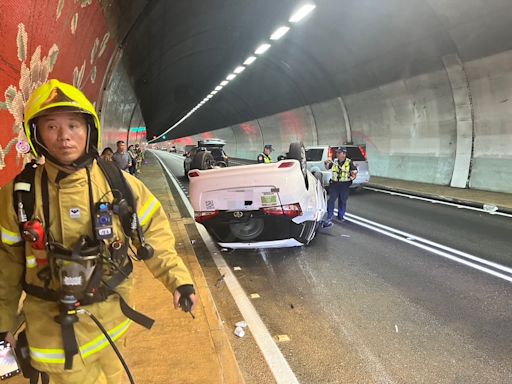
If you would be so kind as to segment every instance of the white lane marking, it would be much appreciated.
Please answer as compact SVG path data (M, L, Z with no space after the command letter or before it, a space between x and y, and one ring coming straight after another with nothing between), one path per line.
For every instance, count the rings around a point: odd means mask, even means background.
M366 189L382 193L404 197L412 199L420 200L430 202L434 204L439 204L451 206L459 208L477 211L487 213L491 215L496 215L508 217L512 218L512 214L507 213L503 212L490 212L485 210L485 209L462 204L454 203L448 201L432 199L431 198L412 195L406 194L406 193L387 190L370 187L363 187Z
M248 324L256 342L258 345L270 369L273 374L277 384L297 384L299 383L291 368L255 309L242 287L224 259L217 249L213 241L203 226L196 222L196 227L210 252L215 263L220 273L225 276L224 280L238 307L242 315ZM178 186L174 176L167 168L159 156L155 154L157 158L175 186L183 201L191 217L194 217L194 212L188 199L184 196L183 192Z
M346 213L346 220L406 243L436 254L467 266L489 274L507 281L512 282L512 276L507 275L478 264L476 262L493 267L504 272L512 273L512 269L508 267L482 259L477 257L434 242L407 233L363 218L352 214ZM463 259L463 257L476 261L474 262ZM420 239L426 244L416 241Z

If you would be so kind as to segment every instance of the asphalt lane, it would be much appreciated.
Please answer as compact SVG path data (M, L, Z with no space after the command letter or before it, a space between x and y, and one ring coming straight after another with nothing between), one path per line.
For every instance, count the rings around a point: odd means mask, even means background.
M231 267L241 267L235 273L247 294L257 293L260 297L252 302L272 335L289 335L290 341L278 344L301 383L512 383L512 287L510 283L443 258L351 223L345 222L319 234L309 247L274 250L240 250L222 254ZM507 261L506 232L510 233L510 220L494 216L375 193L352 194L349 203L349 212L387 225L393 226L481 257ZM166 162L184 186L182 160L174 155L164 155Z

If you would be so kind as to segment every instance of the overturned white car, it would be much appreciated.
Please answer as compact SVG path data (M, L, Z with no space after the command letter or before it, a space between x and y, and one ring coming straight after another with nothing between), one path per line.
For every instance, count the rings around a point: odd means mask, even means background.
M297 246L308 244L315 236L326 214L326 194L320 182L306 168L304 147L299 143L292 143L287 159L272 164L258 164L206 170L190 170L189 175L189 196L195 212L195 219L204 226L219 245L229 248L271 248Z

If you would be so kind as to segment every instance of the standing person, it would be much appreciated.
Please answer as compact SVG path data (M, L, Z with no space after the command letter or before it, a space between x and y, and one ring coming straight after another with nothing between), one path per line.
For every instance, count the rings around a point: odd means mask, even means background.
M44 154L47 163L36 168L30 167L32 179L23 171L25 185L18 189L19 178L0 189L0 339L4 339L15 323L21 292L27 293L22 308L26 321L26 334L32 367L48 374L52 384L120 383L123 377L122 365L94 319L98 320L114 341L122 338L132 321L148 324L152 322L130 308L133 285L131 256L144 261L146 266L172 293L175 309L192 310L196 301L192 278L174 247L174 238L165 212L156 198L139 180L98 159L100 123L93 105L76 87L51 79L33 91L25 107L24 116L25 132L34 155ZM22 196L35 188L31 202ZM135 214L122 214L132 207ZM118 189L112 186L116 174ZM137 250L130 256L129 249L133 247Z
M130 155L131 161L129 169L129 173L133 175L137 174L136 173L136 155L134 145L130 145L128 148L128 154Z
M132 159L130 154L127 151L125 142L121 140L120 140L116 142L117 149L115 153L114 151L113 158L114 163L123 171L128 172L132 163Z
M105 147L102 152L100 156L103 160L108 161L113 161L113 150L109 147Z
M336 157L335 161L327 160L325 162L325 168L332 171L329 189L329 197L327 207L328 216L326 221L323 226L328 227L333 226L332 221L334 214L334 208L336 200L338 200L338 213L337 217L339 221L344 221L344 216L346 211L350 185L357 175L357 168L353 162L347 156L347 151L345 147L340 147L335 151Z
M264 147L263 152L258 155L257 158L257 163L272 163L272 159L270 155L270 154L273 150L272 145L268 144L267 143Z

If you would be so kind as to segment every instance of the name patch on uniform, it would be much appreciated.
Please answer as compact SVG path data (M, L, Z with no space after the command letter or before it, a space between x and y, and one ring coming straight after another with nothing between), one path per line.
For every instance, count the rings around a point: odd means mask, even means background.
M70 208L69 213L71 218L80 218L80 209L78 208Z

